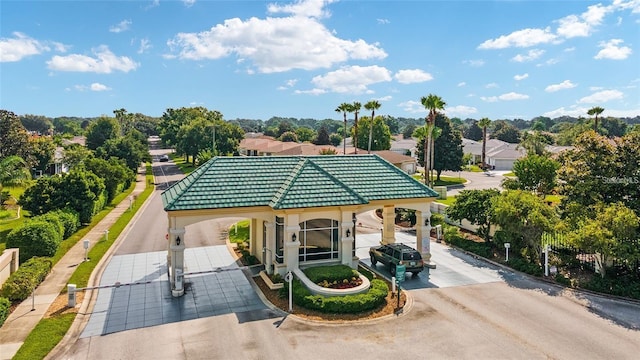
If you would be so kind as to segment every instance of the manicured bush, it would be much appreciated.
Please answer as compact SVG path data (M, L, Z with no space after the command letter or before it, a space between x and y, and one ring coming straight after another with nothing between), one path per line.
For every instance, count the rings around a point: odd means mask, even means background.
M334 265L332 266L317 266L308 268L303 270L305 274L312 282L317 283L321 281L325 280L329 282L337 281L341 281L345 279L350 279L353 277L358 277L359 275L357 271L346 265Z
M531 275L538 276L542 276L543 270L541 266L537 264L529 262L525 259L517 257L509 258L509 266L514 269Z
M599 274L595 274L588 282L578 284L578 286L597 292L636 299L640 299L640 282L635 275L625 275L617 277L608 276L603 279Z
M13 302L21 301L27 298L32 292L45 278L51 270L52 266L52 261L48 258L38 257L34 257L22 264L7 280L0 291L0 296L7 298Z
M60 218L55 212L49 212L32 218L28 221L43 221L52 224L60 236L61 241L64 236L64 224Z
M63 239L66 239L72 235L76 232L80 225L79 217L78 213L72 210L68 209L58 210L52 212L57 215L60 220L63 223L64 229Z
M0 326L2 326L9 315L9 309L11 305L11 303L8 299L4 297L0 297Z
M298 280L293 280L293 301L298 305L308 309L315 310L326 313L359 313L377 308L384 303L389 290L386 282L378 279L371 280L371 286L368 292L354 295L336 296L330 296L314 295ZM285 295L288 290L285 283L285 288L281 290Z
M53 224L47 222L42 220L32 220L25 223L21 226L13 230L8 234L6 243L8 248L16 247L20 249L20 262L22 263L35 256L53 256L57 250L59 245L62 240L62 236Z

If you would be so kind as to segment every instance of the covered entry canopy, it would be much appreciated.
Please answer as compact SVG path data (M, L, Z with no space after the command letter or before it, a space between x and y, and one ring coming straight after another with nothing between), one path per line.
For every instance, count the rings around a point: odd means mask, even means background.
M208 219L241 216L251 219L250 251L264 263L268 272L275 271L284 273L308 262L335 262L354 266L358 261L354 257L355 214L382 207L384 218L382 242L394 242L395 207L415 209L417 218L418 247L429 261L430 203L437 196L435 192L377 155L336 156L215 157L162 193L163 204L169 218L169 246L170 277L178 297L183 292L181 275L184 270L182 255L185 247L184 238L185 226Z

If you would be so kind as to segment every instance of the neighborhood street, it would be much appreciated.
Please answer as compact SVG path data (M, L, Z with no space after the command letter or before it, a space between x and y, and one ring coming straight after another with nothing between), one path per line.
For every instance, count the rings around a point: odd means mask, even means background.
M635 359L640 351L640 304L570 291L487 262L433 241L431 247L436 269L426 271L415 277L407 276L403 286L411 301L401 314L368 322L338 323L309 322L273 309L268 316L256 316L257 312L241 310L196 316L190 320L163 323L158 325L83 337L75 341L63 359L331 359L342 358L365 359L393 358L480 359ZM125 235L113 259L121 259L125 256L138 256L165 251L166 215L162 208L158 189L153 195L137 221ZM228 226L239 219L232 215L224 221L208 221L189 226L184 239L192 251L219 250L224 244L223 235ZM363 214L361 220L367 226L359 227L356 240L356 253L365 265L370 265L367 252L369 247L379 242L380 232L370 214ZM153 162L157 183L176 181L179 177L172 163ZM415 236L398 231L396 235L398 241L415 245ZM502 176L488 177L480 173L472 182L477 187L483 181L498 181ZM202 289L207 283L193 276L194 289ZM117 302L117 298L110 298L105 306ZM156 149L153 154L158 155L168 151ZM224 274L208 274L215 279ZM389 274L378 265L383 276Z

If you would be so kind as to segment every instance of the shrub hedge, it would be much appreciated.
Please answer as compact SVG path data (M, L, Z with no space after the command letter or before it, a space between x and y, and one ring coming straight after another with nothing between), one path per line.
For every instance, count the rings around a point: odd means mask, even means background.
M6 319L9 315L9 309L11 305L11 303L8 299L4 297L0 297L0 327L3 325Z
M58 216L58 217L63 224L64 228L63 239L67 239L77 231L80 226L80 222L78 213L70 209L65 209L63 210L57 210L50 213L52 213Z
M4 297L13 302L21 301L29 297L31 293L45 278L51 270L52 266L52 262L49 258L41 257L34 257L22 264L7 280L0 291L0 296Z
M359 275L357 271L346 265L334 265L330 266L317 266L308 268L303 270L305 274L312 282L317 283L326 280L329 282L337 281L341 281L345 279L350 279L354 277L358 277Z
M54 226L56 231L60 237L60 242L64 238L65 228L63 222L57 214L52 212L50 212L37 216L32 217L27 223L33 221L42 221L47 222Z
M62 235L54 225L44 220L30 220L10 232L7 236L6 244L7 248L20 248L20 262L23 263L35 256L53 256L56 252L62 239Z
M371 280L371 286L368 292L354 295L336 296L329 297L313 294L297 279L293 281L293 301L298 305L308 309L315 310L326 313L358 313L374 309L378 307L384 303L389 290L387 283L378 279ZM285 283L285 287L282 292L286 294L288 290Z

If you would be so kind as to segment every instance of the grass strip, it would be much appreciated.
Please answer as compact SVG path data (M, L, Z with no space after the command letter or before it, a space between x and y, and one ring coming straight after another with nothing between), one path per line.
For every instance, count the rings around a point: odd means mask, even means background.
M242 220L236 223L229 228L229 239L231 243L240 243L249 240L249 219L245 220Z
M15 360L22 360L43 359L63 338L73 322L76 315L75 313L69 313L58 315L41 320L31 333L29 334L24 343L12 359Z

